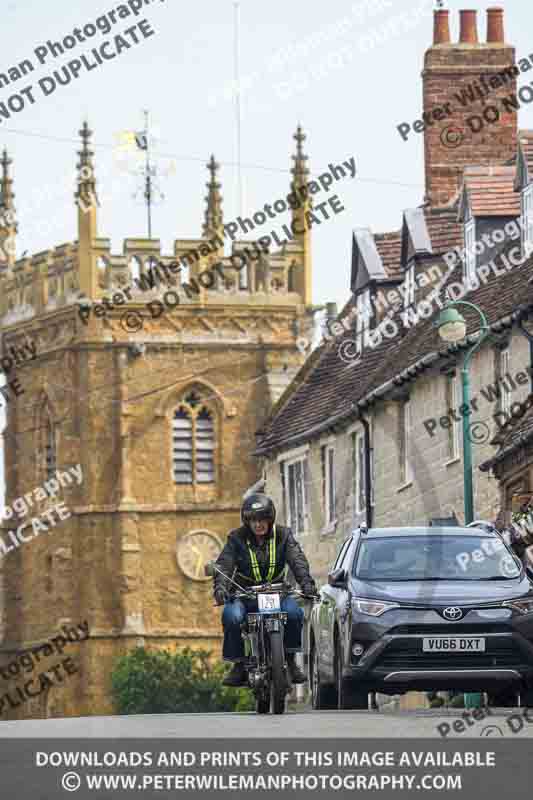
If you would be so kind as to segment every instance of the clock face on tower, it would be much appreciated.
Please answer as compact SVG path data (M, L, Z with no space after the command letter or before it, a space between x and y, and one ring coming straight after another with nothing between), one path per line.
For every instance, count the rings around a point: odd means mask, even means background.
M218 537L209 531L202 529L192 531L179 539L177 546L177 559L179 567L187 577L193 580L202 581L212 580L206 576L204 570L205 565L208 561L216 559L222 550L222 545Z

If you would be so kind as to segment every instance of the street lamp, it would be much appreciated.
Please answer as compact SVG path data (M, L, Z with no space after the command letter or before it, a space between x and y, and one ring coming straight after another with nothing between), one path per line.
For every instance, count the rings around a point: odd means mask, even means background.
M470 406L470 388L469 369L471 358L489 333L489 325L483 312L474 304L459 300L450 303L440 314L436 324L440 336L445 342L456 343L465 338L467 326L464 318L455 306L463 305L476 311L479 315L481 320L480 335L477 341L468 351L465 355L461 372L462 383L463 425L463 456L464 478L464 506L465 526L474 520L472 460L472 445L469 434L469 427L467 410Z

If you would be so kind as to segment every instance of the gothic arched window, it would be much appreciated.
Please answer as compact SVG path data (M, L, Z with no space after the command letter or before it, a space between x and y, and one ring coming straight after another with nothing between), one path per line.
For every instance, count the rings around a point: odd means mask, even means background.
M179 484L200 484L215 483L215 431L213 411L204 403L196 392L192 391L187 395L174 412L173 419L173 471L174 481Z

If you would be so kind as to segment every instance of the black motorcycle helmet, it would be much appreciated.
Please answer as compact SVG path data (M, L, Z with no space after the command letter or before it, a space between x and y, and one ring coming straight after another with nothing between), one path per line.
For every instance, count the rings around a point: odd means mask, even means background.
M276 510L273 501L267 495L260 493L254 493L245 499L242 505L241 512L241 517L243 524L250 528L251 521L268 520L272 526L276 517Z

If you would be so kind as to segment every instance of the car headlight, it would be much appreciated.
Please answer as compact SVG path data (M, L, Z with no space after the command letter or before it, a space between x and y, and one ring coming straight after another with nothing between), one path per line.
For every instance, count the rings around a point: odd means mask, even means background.
M398 603L391 603L373 600L355 599L354 604L357 610L362 613L377 617L389 610L400 607Z
M533 613L533 598L525 598L523 599L519 599L508 601L503 602L502 606L515 610L523 614Z

